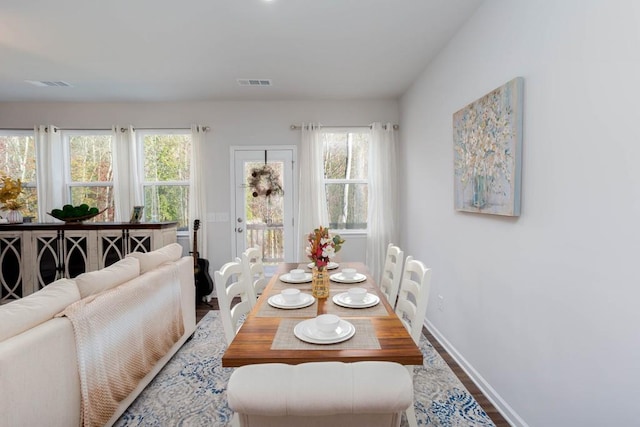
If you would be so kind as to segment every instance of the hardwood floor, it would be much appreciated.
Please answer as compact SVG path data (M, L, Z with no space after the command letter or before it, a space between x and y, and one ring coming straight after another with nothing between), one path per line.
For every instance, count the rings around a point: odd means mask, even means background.
M429 341L440 355L445 361L467 389L485 411L497 427L509 427L510 425L490 402L481 392L475 384L455 361L438 342L433 335L423 328L423 332ZM199 322L205 316L208 311L218 309L217 299L213 298L210 303L198 302L196 305L196 321Z
M219 308L216 298L213 298L210 303L200 302L196 302L196 323L200 321L210 310L218 310Z

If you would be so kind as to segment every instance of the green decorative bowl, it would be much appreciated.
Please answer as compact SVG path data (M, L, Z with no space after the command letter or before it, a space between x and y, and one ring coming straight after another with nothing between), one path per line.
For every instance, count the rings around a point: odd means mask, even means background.
M85 216L71 217L64 217L47 212L47 214L59 220L63 221L67 223L72 223L81 222L92 218L101 214L107 210L107 208L106 208L97 213L84 215Z

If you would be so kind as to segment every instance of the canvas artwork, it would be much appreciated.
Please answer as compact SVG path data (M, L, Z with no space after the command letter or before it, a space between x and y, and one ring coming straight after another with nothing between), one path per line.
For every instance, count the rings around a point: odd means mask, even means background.
M520 188L521 174L523 107L523 77L517 77L463 108L453 115L455 210L509 216L520 216Z

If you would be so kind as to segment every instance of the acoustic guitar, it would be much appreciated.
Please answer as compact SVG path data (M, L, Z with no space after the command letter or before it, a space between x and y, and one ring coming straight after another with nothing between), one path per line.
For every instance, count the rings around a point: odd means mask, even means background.
M198 250L197 235L200 225L200 221L196 219L193 226L193 249L192 254L194 262L194 271L196 290L196 300L204 300L208 295L212 293L214 283L209 273L209 261L203 258L200 258Z

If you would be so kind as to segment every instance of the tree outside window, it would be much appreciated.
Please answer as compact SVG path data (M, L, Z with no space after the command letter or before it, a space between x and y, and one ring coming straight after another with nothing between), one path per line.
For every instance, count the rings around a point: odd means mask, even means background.
M86 204L92 207L96 207L101 211L106 208L107 210L91 220L102 222L112 221L114 217L113 188L112 135L106 133L102 134L91 131L65 131L63 135L67 144L69 175L68 173L69 203L75 206Z
M323 133L324 157L324 173L330 228L340 230L367 230L368 199L368 160L369 132L335 131L327 131Z
M155 131L138 131L138 137L141 144L143 171L144 217L147 222L166 221L178 221L178 230L188 230L189 222L188 210L191 148L191 134L182 132Z
M38 218L37 191L36 184L36 166L35 143L33 131L0 131L0 172L14 179L21 179L23 191L17 201L23 203L23 208L19 210L26 217L32 217L36 222Z

